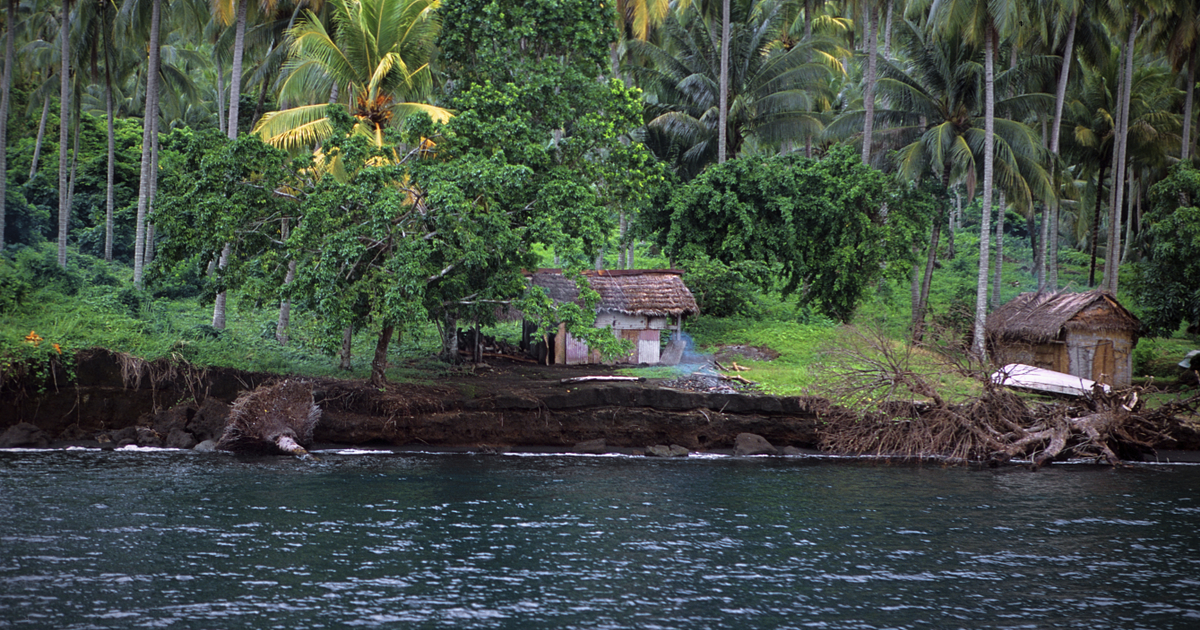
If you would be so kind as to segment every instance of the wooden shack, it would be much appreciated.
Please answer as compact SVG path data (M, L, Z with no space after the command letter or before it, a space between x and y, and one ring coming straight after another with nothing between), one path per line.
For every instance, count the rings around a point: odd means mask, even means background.
M680 331L685 317L699 313L694 297L682 281L682 270L601 270L585 272L584 277L601 298L596 308L596 328L611 326L616 336L633 342L633 351L618 362L660 364L661 331L665 330ZM541 269L529 275L531 284L542 287L550 298L559 303L579 302L578 287L558 269ZM553 362L559 364L583 364L601 362L598 353L590 351L585 343L573 338L561 323L553 347Z
M1141 322L1119 303L1111 293L1099 290L1082 293L1023 293L988 316L986 330L992 353L999 363L1019 363L1069 374L1118 387L1130 386L1132 375L1132 352L1137 343Z

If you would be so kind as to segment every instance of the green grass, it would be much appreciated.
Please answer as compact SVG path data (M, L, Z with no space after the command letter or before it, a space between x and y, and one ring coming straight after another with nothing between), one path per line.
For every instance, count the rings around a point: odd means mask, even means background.
M221 366L259 372L366 379L377 338L376 330L361 331L354 336L351 371L340 371L337 358L330 353L338 344L320 322L297 307L293 311L289 345L280 347L273 336L278 307L253 295L231 293L227 331L214 335L210 329L211 305L195 298L164 299L133 291L131 268L72 253L69 274L60 274L53 263L53 244L48 243L19 255L42 277L30 278L31 290L18 305L0 313L0 372L26 360L43 361L57 357L54 343L66 354L98 346L149 360L164 358L188 361L202 367ZM848 333L835 323L776 294L758 294L753 316L728 318L698 317L687 322L687 331L702 351L735 344L766 346L781 354L775 361L736 360L751 370L742 375L758 383L764 393L783 395L828 394L834 384L825 366L835 348L846 346ZM935 323L965 333L974 307L978 238L965 230L958 233L956 258L942 256L930 290L930 313ZM406 328L391 347L389 379L399 382L434 382L458 369L438 361L439 336L435 326L424 321ZM905 343L911 317L908 279L898 278L878 284L858 310L853 325L865 329L881 329L897 349ZM1135 375L1153 375L1159 387L1173 382L1179 371L1174 365L1200 342L1180 329L1172 337L1142 339L1135 351ZM1002 301L1036 288L1028 242L1010 238L1006 241ZM933 376L943 397L953 400L974 394L978 386L946 369L934 354L917 350L912 354L913 369ZM1062 256L1061 285L1074 291L1086 288L1088 255L1069 251ZM681 372L673 367L625 368L621 373L652 378L674 378ZM485 328L483 333L517 344L522 329L512 322ZM36 347L24 339L33 330L44 340ZM1124 293L1121 301L1136 312L1136 304Z

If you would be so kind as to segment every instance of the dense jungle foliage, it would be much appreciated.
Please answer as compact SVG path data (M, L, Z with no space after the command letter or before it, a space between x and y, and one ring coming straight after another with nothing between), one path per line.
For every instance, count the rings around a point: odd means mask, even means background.
M772 391L793 392L812 379L803 368L840 323L879 327L895 340L924 341L931 330L975 360L985 359L982 325L988 311L1024 291L1104 289L1118 296L1146 325L1134 370L1165 373L1195 341L1200 321L1200 172L1195 159L1194 96L1200 3L1159 1L807 0L585 0L77 1L7 0L0 136L0 376L94 345L139 355L284 372L351 373L377 383L457 362L459 328L482 327L501 335L521 336L502 315L517 309L549 331L561 323L610 357L626 349L609 331L592 328L595 293L583 286L581 304L557 304L525 283L526 270L680 267L703 310L689 328L701 342L774 344L785 354Z

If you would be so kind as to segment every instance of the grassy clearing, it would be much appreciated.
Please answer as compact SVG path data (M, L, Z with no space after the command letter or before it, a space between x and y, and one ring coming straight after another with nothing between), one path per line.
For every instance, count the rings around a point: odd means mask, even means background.
M249 371L366 379L378 332L361 331L353 337L351 371L338 369L337 342L322 325L298 308L293 310L289 345L282 346L273 338L278 307L246 292L231 296L227 330L220 332L211 329L211 305L196 297L159 297L132 289L131 268L72 253L68 272L56 269L53 244L0 256L0 302L0 373L21 362L45 362L84 348L101 347L151 360L163 358L185 360L202 367L225 366ZM855 346L856 331L881 330L892 355L906 355L910 370L928 376L943 397L953 402L976 394L979 386L950 368L938 354L905 345L911 316L909 283L899 280L879 284L858 310L853 329L840 326L776 294L756 295L752 315L724 318L701 316L688 322L687 330L698 350L711 352L733 344L768 347L781 354L774 362L736 357L738 363L752 369L743 375L759 383L761 392L778 395L824 395L839 398L840 372L862 368L871 362L848 351ZM957 254L952 260L944 255L929 292L933 324L960 336L971 326L979 239L961 230L956 238ZM389 379L399 382L433 382L460 369L436 360L439 343L436 327L426 321L407 326L392 343ZM1143 338L1134 352L1134 374L1153 376L1156 387L1173 385L1180 371L1176 365L1190 349L1200 348L1200 340L1180 330L1168 338ZM1010 239L1006 246L1001 298L1007 300L1036 287L1028 242ZM1088 258L1074 251L1064 254L1061 275L1068 290L1079 290L1086 284ZM622 373L654 378L674 378L682 373L674 367L626 368ZM516 322L485 328L483 333L517 344L521 328ZM19 293L4 284L5 278L24 277L27 286ZM1132 297L1122 294L1122 301L1137 313ZM639 261L649 260L648 252L639 252ZM32 331L41 341L26 340Z

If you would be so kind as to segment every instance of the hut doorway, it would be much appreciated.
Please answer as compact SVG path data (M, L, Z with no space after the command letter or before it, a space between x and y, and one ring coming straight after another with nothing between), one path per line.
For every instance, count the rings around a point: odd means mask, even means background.
M1098 383L1102 383L1112 385L1116 367L1114 348L1112 341L1105 340L1098 343L1094 352L1092 370L1092 379Z

